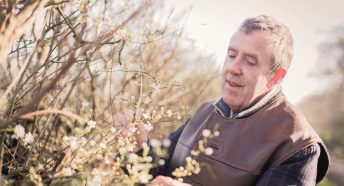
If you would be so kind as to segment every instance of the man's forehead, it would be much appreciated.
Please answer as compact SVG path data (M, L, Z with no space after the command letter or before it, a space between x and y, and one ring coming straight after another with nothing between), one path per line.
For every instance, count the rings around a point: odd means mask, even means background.
M230 51L239 52L239 51L247 55L252 56L253 56L258 59L263 60L262 58L266 58L270 59L272 57L273 53L273 41L271 37L271 34L266 31L256 31L248 33L247 33L240 31L236 31L238 32L234 33L229 43L228 48L228 52Z
M228 47L235 47L230 44L245 44L244 42L248 43L255 46L264 47L272 47L274 42L273 36L269 32L265 31L256 31L248 33L242 32L243 31L238 31L234 33L229 41L229 43Z

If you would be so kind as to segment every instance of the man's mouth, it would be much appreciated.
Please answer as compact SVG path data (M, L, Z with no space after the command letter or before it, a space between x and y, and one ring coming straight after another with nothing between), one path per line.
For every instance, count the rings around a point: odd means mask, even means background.
M229 80L226 80L226 84L227 84L233 87L243 87L243 85Z

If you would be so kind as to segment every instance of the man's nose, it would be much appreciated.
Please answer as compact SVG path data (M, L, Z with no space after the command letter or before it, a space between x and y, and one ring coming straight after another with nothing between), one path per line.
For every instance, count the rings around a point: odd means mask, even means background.
M226 64L224 68L225 68L225 71L231 73L231 74L240 75L242 73L241 62L240 58L238 57L235 58L235 59L226 61L227 64Z

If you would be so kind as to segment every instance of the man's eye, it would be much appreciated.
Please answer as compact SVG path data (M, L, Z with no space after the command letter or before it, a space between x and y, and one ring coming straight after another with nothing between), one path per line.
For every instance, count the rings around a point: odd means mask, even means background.
M254 58L248 57L246 58L244 59L246 59L246 63L251 66L253 66L257 64L256 60Z
M229 54L228 57L232 59L236 57L237 56L233 54Z
M247 64L251 66L253 66L257 64L253 61L247 60Z

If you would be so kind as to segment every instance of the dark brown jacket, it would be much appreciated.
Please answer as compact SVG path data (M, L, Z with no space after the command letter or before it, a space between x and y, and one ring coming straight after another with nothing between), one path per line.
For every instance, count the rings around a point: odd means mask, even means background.
M254 185L265 170L277 165L308 146L313 143L318 143L321 148L321 152L318 164L317 182L323 178L327 172L329 161L328 154L322 141L305 119L301 113L297 112L295 108L285 100L284 95L279 97L249 117L241 119L233 119L224 117L216 112L212 102L205 102L194 115L186 126L179 139L172 157L169 170L170 172L180 166L184 166L186 157L190 156L191 150L195 148L203 130L208 129L212 131L215 125L218 125L219 136L210 140L207 145L213 148L214 152L211 156L203 154L199 155L196 160L201 163L201 170L200 174L191 176L186 178L185 182L195 185Z

